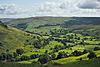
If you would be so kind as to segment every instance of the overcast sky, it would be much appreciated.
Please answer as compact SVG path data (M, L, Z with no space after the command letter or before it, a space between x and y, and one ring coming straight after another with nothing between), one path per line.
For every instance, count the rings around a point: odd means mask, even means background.
M22 18L27 17L42 16L58 16L71 17L75 16L78 17L100 17L100 0L0 0L0 18Z

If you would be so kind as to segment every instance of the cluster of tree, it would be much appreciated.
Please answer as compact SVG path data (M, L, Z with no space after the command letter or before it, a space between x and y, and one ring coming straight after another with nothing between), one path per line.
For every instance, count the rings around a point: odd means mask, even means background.
M49 44L49 40L47 39L40 39L36 41L34 41L32 45L34 45L35 48L39 48L40 49L42 47L47 46L45 45Z
M88 53L88 52L89 51L85 50L82 52L76 50L73 52L72 53L73 56L78 56Z
M60 35L67 35L65 34L70 32L66 29L60 28L62 29L58 29L54 28L56 29L50 30L50 35L58 37L60 37Z
M47 54L40 55L36 54L34 54L30 56L26 56L24 55L19 58L16 58L16 61L26 61L31 59L35 59L38 58L38 61L36 62L41 62L39 63L44 64L51 60L51 57Z
M7 29L8 27L9 26L5 24L1 21L0 20L0 25Z
M49 55L51 54L48 54L48 51L45 51L45 54L40 55L36 54L33 54L29 56L26 56L24 55L19 58L16 58L15 61L26 61L31 59L35 59L38 58L38 62L41 62L39 63L44 64L52 60L55 60L68 57L67 53L63 52L59 52L57 56L53 53L54 54Z
M50 61L51 59L51 57L47 54L43 54L45 55L40 55L38 61L42 64L44 64Z
M25 23L20 23L15 26L14 27L19 29L24 30L27 28L27 24Z
M83 55L84 54L89 53L89 55L87 56L89 59L96 58L96 54L92 51L89 51L85 50L82 52L75 50L72 54L72 55L77 56ZM82 59L81 58L81 60L82 60Z
M24 50L22 49L16 49L16 52L10 53L7 49L7 52L5 53L1 53L0 56L0 61L5 61L3 60L10 61L15 61L15 58L18 56L23 54L24 52Z
M68 57L67 52L66 54L63 50L63 52L59 52L57 56L57 59L65 58Z
M100 50L100 47L96 47L95 46L94 51L99 50Z
M0 61L6 60L7 61L13 61L14 55L11 53L1 53L0 56Z
M27 39L24 45L27 46L28 45L32 45L36 48L40 49L42 47L47 46L45 45L49 44L50 39L47 39L41 38L38 36L34 36L31 38Z
M32 59L39 58L39 55L37 54L33 54L29 56L26 56L24 55L19 58L16 58L16 61L26 61Z
M42 64L44 64L52 60L55 60L68 57L67 53L63 52L58 52L58 53L57 57L54 53L50 55L48 54L40 55L38 61Z
M96 58L96 54L94 52L90 51L88 56L87 56L89 59Z
M0 42L0 46L3 46L2 42Z
M49 34L55 37L60 37L60 35L64 35L63 38L70 39L75 39L79 40L82 39L78 36L77 35L77 34L81 34L85 36L90 36L95 37L93 38L90 38L91 41L95 38L96 40L100 40L100 35L97 33L100 33L99 29L94 29L95 27L95 25L93 29L93 26L91 29L91 24L89 29L86 25L86 29L85 26L78 26L79 28L76 27L74 28L74 27L69 28L69 26L67 30L67 28L59 28L61 29L57 28L59 29L56 28L52 30L50 30L50 33L52 34ZM65 35L68 33L77 33L75 34L69 35ZM87 40L89 38L83 38L83 40ZM75 28L76 28L77 28L76 30Z
M74 53L73 51L71 55L66 55L69 53L62 51L64 52L60 51L62 52L58 52L58 55L53 54L55 53L49 54L47 49L45 52L46 53L41 55L37 54L33 54L29 56L22 55L24 52L23 49L16 49L16 52L12 53L7 52L9 53L4 53L0 54L0 61L4 61L5 60L10 62L19 61L26 61L31 59L35 59L38 58L38 62L41 62L39 63L44 64L52 60L57 60L62 58L66 58L72 56L79 56L85 54L89 52L89 55L87 56L89 59L96 58L96 54L94 52L85 50L82 52L75 50ZM15 58L20 55L21 55L23 56L19 57L21 58ZM59 48L59 46L56 46L56 48ZM82 60L81 58L80 60Z
M100 32L99 29L95 29L96 26L91 27L91 29L84 29L84 28L86 28L87 26L86 27L81 26L78 29L74 30L74 28L73 28L73 31L72 31L73 33L81 34L85 36L92 36L92 37L95 37L96 40L100 40L100 34L99 35ZM83 30L82 27L83 27ZM91 29L93 29L91 30ZM93 28L94 27L94 28ZM92 40L92 39L91 40Z

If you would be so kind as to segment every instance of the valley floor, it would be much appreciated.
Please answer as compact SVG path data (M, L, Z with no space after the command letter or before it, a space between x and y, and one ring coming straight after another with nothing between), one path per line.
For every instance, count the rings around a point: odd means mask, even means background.
M0 63L0 67L99 67L100 65L100 59L94 59L87 61L83 61L71 63L66 64L62 65L57 64L53 65L51 64L47 65L33 64L25 64L11 63Z

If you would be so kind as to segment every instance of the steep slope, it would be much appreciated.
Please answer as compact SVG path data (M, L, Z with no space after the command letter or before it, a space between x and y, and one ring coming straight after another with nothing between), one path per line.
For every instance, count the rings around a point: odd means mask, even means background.
M0 52L3 52L7 50L11 50L10 51L16 48L20 48L23 47L23 44L26 38L26 34L28 34L24 32L15 28L11 27L0 22Z

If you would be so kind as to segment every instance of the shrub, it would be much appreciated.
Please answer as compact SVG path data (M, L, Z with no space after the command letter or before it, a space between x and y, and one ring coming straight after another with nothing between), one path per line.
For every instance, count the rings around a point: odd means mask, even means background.
M84 50L83 53L84 54L88 53L88 51L86 50Z
M21 61L26 61L30 59L30 57L28 56L21 56Z
M96 58L96 54L93 52L89 52L91 53L87 56L89 59Z
M100 50L100 47L96 47L95 46L94 51L99 50Z
M41 55L38 60L41 64L44 64L48 62L49 60L50 62L50 56L48 55Z
M65 52L59 52L57 58L58 59L64 58L68 56L67 55Z
M77 56L79 56L83 54L82 52L75 50L76 51L72 52L72 55Z
M34 54L29 57L32 59L34 59L39 57L39 55L38 54Z
M23 49L16 49L16 53L21 55L25 52L24 51Z

